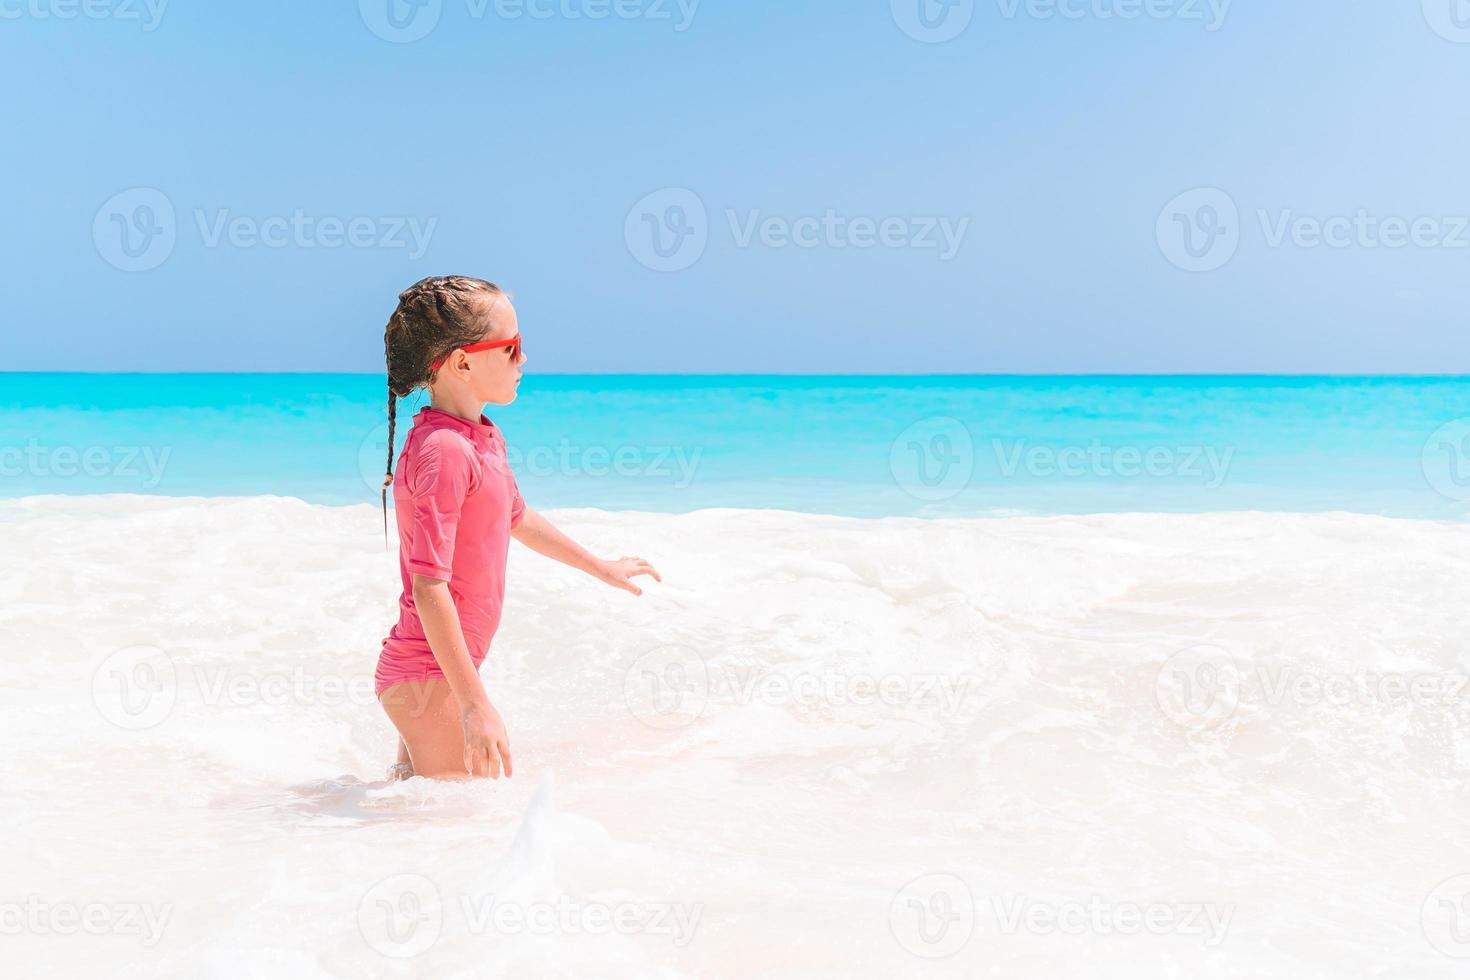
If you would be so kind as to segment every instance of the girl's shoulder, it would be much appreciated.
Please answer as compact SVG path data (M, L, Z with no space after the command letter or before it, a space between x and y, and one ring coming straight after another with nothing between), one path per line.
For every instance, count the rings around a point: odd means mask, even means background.
M426 430L414 429L418 444L417 448L420 455L431 454L456 454L468 458L473 458L475 450L473 440L466 434L453 427L433 427Z
M435 484L447 482L461 485L466 492L472 492L479 482L480 461L474 443L467 435L452 428L442 427L414 433L409 445L405 447L404 472L410 491L428 484Z

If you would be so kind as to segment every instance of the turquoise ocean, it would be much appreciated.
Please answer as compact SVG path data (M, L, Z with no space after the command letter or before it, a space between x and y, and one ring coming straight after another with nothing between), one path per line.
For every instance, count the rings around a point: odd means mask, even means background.
M681 512L707 508L768 508L852 516L980 516L1119 512L1338 511L1438 519L1470 517L1470 377L1075 376L636 376L527 374L518 401L490 412L505 434L522 491L535 507ZM285 495L323 504L375 503L387 453L384 379L378 374L5 374L0 389L0 496L113 493L201 496ZM398 442L425 398L422 394L400 403Z

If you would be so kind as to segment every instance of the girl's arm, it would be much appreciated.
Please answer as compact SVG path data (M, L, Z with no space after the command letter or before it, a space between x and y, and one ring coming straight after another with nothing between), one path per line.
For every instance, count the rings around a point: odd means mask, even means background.
M432 652L460 707L464 738L464 759L467 771L473 775L488 775L497 779L503 766L506 777L512 776L512 762L504 724L488 697L468 651L457 612L449 588L448 582L416 574L413 578L413 600Z
M520 521L512 531L514 539L541 554L584 572L613 586L641 596L641 590L630 581L633 576L648 575L661 582L661 578L651 564L638 557L627 557L614 561L596 558L554 526L549 520L530 507L526 507Z

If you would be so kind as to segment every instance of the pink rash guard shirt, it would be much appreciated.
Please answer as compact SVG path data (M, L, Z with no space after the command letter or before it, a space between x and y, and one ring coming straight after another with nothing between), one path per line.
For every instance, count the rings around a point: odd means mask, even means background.
M375 675L376 694L403 682L444 676L427 640L413 600L413 576L420 575L448 582L470 656L477 670L487 654L502 614L507 556L511 532L523 517L524 503L506 458L505 443L499 430L483 415L476 423L427 406L418 412L401 453L392 487L400 544L401 595L399 620L383 643Z

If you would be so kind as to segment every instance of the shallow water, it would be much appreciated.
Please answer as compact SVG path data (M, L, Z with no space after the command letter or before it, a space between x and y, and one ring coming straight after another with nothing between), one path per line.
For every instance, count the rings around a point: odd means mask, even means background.
M0 502L0 544L15 560L0 575L0 732L13 765L0 790L9 971L134 977L599 975L604 976L1461 976L1470 946L1470 853L1470 651L1470 526L1350 515L1129 515L979 520L858 519L726 510L679 515L562 511L555 519L596 552L648 556L666 578L638 600L515 548L506 617L482 674L509 728L518 772L499 784L383 783L394 735L370 694L375 649L394 612L395 556L384 550L375 507L324 507L286 498L190 499L117 497L33 498Z
M854 516L991 516L1109 512L1344 511L1434 519L1470 518L1470 379L1369 377L803 376L544 376L530 372L514 405L491 412L507 436L510 459L527 499L535 506L682 512L711 507L768 508ZM13 374L0 378L0 497L110 492L210 496L288 495L327 505L377 501L387 457L386 398L381 375L95 375ZM422 397L402 403L398 445Z

